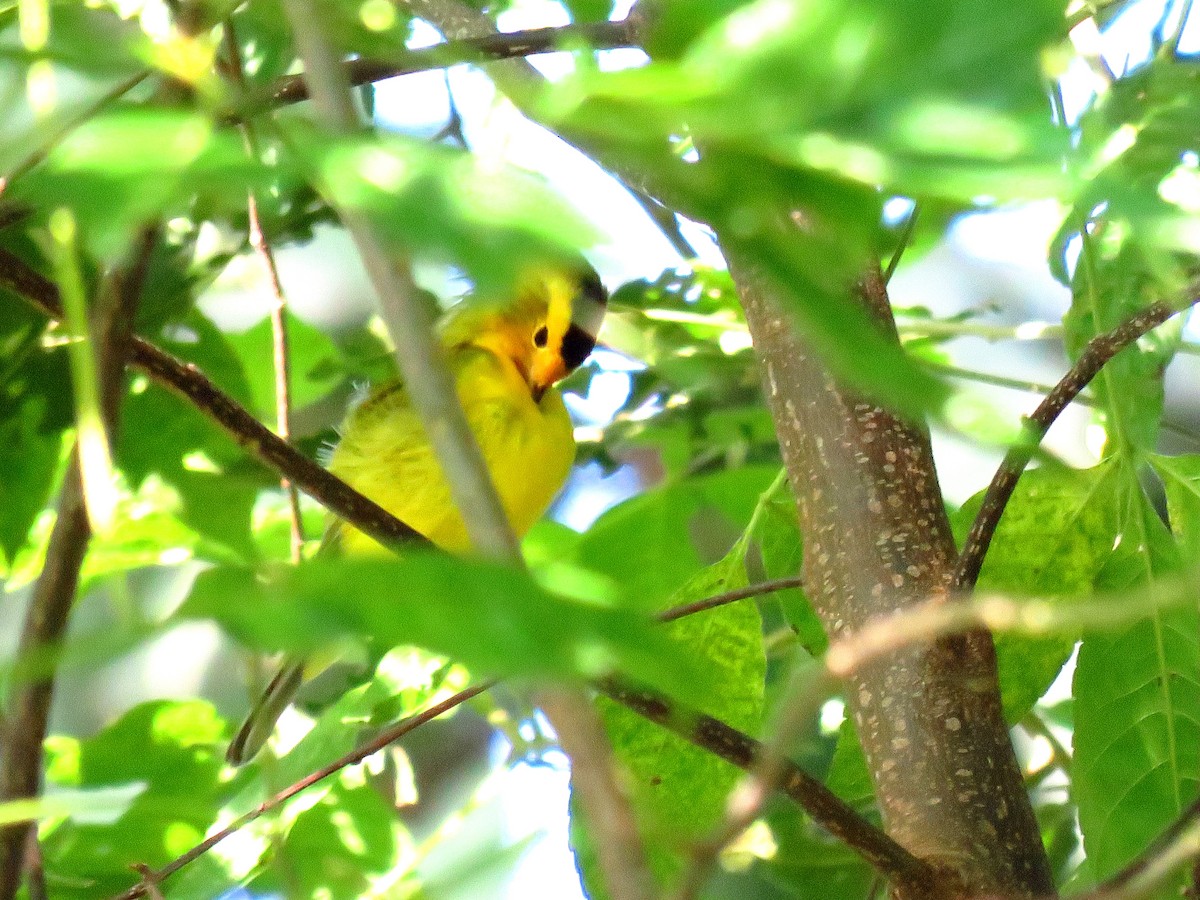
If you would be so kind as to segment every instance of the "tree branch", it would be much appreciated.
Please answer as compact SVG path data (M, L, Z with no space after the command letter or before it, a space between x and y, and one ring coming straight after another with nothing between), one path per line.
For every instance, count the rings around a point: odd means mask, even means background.
M698 260L699 254L683 234L675 212L648 194L636 188L626 185L631 195L684 261Z
M772 278L735 243L725 248L760 364L764 394L771 409L785 464L797 497L804 547L804 573L812 602L833 642L862 628L869 621L944 595L956 559L926 429L906 422L837 384L821 361L820 350L795 331L786 315L787 299ZM1054 892L1053 879L1001 710L992 641L985 631L977 630L904 647L855 670L846 683L847 702L865 751L888 834L965 890L1009 896L1037 896ZM895 335L883 274L873 266L844 301L861 303L885 332ZM779 717L791 723L809 701L807 690L798 690Z
M777 788L797 803L824 829L844 842L884 876L918 896L937 897L933 870L861 816L816 779L810 776L790 760L785 760ZM763 748L761 743L714 718L685 708L656 694L629 686L615 679L609 679L595 685L602 694L695 745L746 771L753 771L758 765Z
M41 575L35 585L18 645L18 658L25 659L58 645L65 634L91 532L85 500L78 447L76 443L66 473ZM89 339L93 342L102 422L110 437L116 433L120 400L123 394L125 364L133 318L157 235L156 229L145 230L128 266L104 281L91 318ZM15 678L8 698L2 769L0 773L0 799L5 801L36 797L41 791L43 751L54 688L53 670L30 681ZM28 855L28 842L36 840L34 823L21 822L0 830L0 898L7 900L17 895Z
M656 615L657 621L664 623L744 599L793 588L804 588L804 576L793 576L758 583L666 609Z
M181 395L267 466L279 470L334 513L356 527L385 541L413 535L419 540L424 540L389 514L283 442L210 382L195 366L183 364L142 339L134 337L131 363L157 382ZM0 249L0 284L19 294L47 316L60 317L56 287L14 256ZM715 720L707 720L684 736L693 743L745 768L756 758L758 743ZM833 834L856 834L862 827L851 818L840 825L836 802L829 813L821 810L828 800L818 793L813 801L806 800L810 785L789 768L781 788ZM760 593L802 585L800 577L767 582L673 608L660 614L661 621L670 621ZM897 878L907 878L908 866L902 848L898 856L889 839L881 834L875 837L855 837L852 846L870 860L879 848L882 870ZM655 721L665 717L676 723L684 719L672 713L668 701L636 692L613 698ZM156 874L161 879L173 873L242 825L272 808L270 803L243 821L235 822ZM390 734L392 741L420 723L413 722L410 728ZM142 896L143 886L126 893L123 897ZM370 747L382 746L377 740Z
M443 68L466 63L480 63L524 57L584 45L595 51L637 46L632 19L611 22L573 23L565 26L490 34L462 40L452 40L427 48L405 52L389 59L353 59L343 65L350 85L358 86L398 76ZM279 78L271 92L271 105L290 104L310 99L309 89L303 74Z
M1008 451L987 489L983 502L968 534L952 575L951 589L958 592L968 592L975 585L986 553L1007 504L1021 475L1049 428L1061 413L1092 380L1106 363L1122 350L1185 308L1200 300L1197 286L1189 287L1190 296L1184 307L1179 308L1160 302L1150 305L1107 333L1094 337L1086 346L1076 362L1026 421L1021 440Z

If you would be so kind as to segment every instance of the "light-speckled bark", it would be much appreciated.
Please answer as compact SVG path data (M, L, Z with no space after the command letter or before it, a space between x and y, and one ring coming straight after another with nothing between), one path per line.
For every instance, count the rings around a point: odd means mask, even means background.
M815 355L779 313L770 281L733 253L730 261L762 368L762 380L799 507L804 543L804 572L810 596L831 637L853 632L870 619L944 593L955 562L955 550L934 467L928 435L838 386ZM906 649L863 669L847 685L848 701L868 759L888 834L972 893L994 892L1009 896L1053 896L1053 881L1001 712L992 640L984 631ZM855 293L895 333L884 285L875 271Z

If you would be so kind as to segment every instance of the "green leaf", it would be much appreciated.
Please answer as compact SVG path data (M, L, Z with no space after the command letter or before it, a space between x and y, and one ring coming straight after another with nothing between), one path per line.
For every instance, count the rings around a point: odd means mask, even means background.
M860 900L869 896L877 876L861 857L818 827L794 805L780 803L767 817L778 850L763 865L766 876L777 888L777 892L767 896L796 898L800 900Z
M88 789L68 789L56 790L44 796L0 803L0 824L9 824L27 821L36 821L59 817L68 817L80 820L95 819L112 821L124 814L136 798L145 789L145 785L136 782L129 785Z
M608 20L612 13L615 0L562 0L570 13L573 21L578 22L600 22Z
M763 493L757 513L753 536L759 548L766 577L770 579L793 577L801 574L803 558L803 541L800 531L795 497L788 482L784 482L777 491ZM826 632L809 599L801 588L788 588L765 597L759 602L778 603L786 622L795 632L805 650L814 657L824 652L828 642Z
M1107 877L1132 860L1196 797L1200 784L1200 614L1194 607L1162 610L1122 629L1086 635L1078 656L1074 682L1074 744L1072 793L1077 803L1090 874L1095 880ZM1137 590L1154 579L1178 570L1178 553L1160 519L1144 499L1136 479L1123 467L1120 515L1121 543L1103 571L1102 587L1116 594Z
M432 704L442 700L452 692L446 685L450 668L443 659L416 648L406 647L386 653L371 678L341 695L318 715L313 728L286 754L271 764L270 776L283 783L292 783L354 749L380 729L402 718L419 713ZM328 685L310 684L301 689L298 701L302 706L309 703L309 695L324 688L328 693ZM465 687L460 676L454 680L454 690ZM336 682L339 673L329 672Z
M1073 470L1055 466L1029 470L1022 475L1001 519L981 571L977 591L1015 597L1066 598L1087 596L1100 587L1100 572L1110 559L1121 529L1118 516L1119 475L1113 466L1105 465L1086 470ZM1002 699L1007 721L1018 722L1049 687L1073 651L1075 635L1061 634L1039 637L1000 633L995 636L999 666ZM981 506L983 492L968 500L954 518L956 534L965 535Z
M576 559L586 568L606 574L622 585L630 599L649 611L660 608L663 601L707 564L720 560L751 518L758 497L778 472L777 466L754 466L683 479L675 484L642 494L614 507L598 519L578 541Z
M461 266L471 279L481 299L503 295L531 265L561 263L597 238L594 228L540 179L516 169L505 169L474 155L393 135L334 138L296 125L291 128L292 143L302 152L313 177L335 206L367 216L380 236L415 256Z
M852 718L848 716L843 719L838 731L834 751L825 780L826 785L832 792L855 808L872 822L879 823L879 814L875 806L875 791L868 764ZM845 877L849 877L856 867L851 866Z
M293 408L299 408L323 398L344 381L347 373L338 348L326 334L304 321L288 313L285 317ZM240 360L253 398L253 408L262 418L273 421L275 416L275 373L272 363L272 326L269 319L264 319L244 332L225 335L226 342Z
M135 783L145 786L113 823L78 815L56 825L43 842L48 878L60 873L70 876L73 886L59 885L54 896L83 898L109 895L126 889L134 880L128 869L132 859L157 868L198 842L216 819L223 793L220 778L225 725L206 701L155 701L137 706L95 737L80 741L66 738L49 738L47 777L53 783L77 789L126 789Z
M119 110L92 118L55 145L44 163L12 186L14 196L43 210L68 203L99 249L114 252L135 226L171 211L183 212L182 203L200 190L237 198L243 207L247 190L258 182L263 172L246 154L234 132L218 129L206 117L184 111Z
M24 363L9 371L0 363L0 469L5 475L0 481L0 546L10 566L26 543L33 523L48 501L63 459L63 430L71 420L73 413L65 355L61 353L46 353L34 348L41 329L28 331L29 339L15 342L10 356L3 352L7 343L0 329L0 358L17 361L30 354ZM11 305L9 298L0 298L0 318Z
M244 211L248 192L283 191L285 181L294 181L285 165L292 159L285 156L280 166L266 166L249 157L235 131L220 128L204 115L180 110L136 108L120 108L92 117L53 146L43 163L13 184L10 190L13 198L33 206L41 216L65 204L79 220L81 233L89 249L104 259L124 254L136 229L148 222L192 213L197 202L231 213Z
M1066 148L1064 133L1053 125L1044 93L1042 57L1047 48L1065 37L1061 3L1054 0L1025 0L1018 11L979 0L938 0L915 7L858 0L832 0L817 4L796 0L760 0L747 4L717 4L734 10L693 43L680 61L664 60L634 71L585 75L563 86L552 100L571 111L571 126L648 158L671 145L671 135L688 134L703 156L734 148L798 171L821 172L906 196L976 201L982 195L1003 199L1054 194L1062 190L1061 155Z
M695 39L715 23L737 9L748 5L754 0L691 0L691 2L681 2L665 3L655 9L655 15L649 17L645 46L646 51L656 60L677 59Z
M148 51L149 42L135 19L120 17L112 7L46 0L49 19L46 45L36 52L8 47L9 40L15 42L16 34L4 39L7 58L11 53L26 68L36 60L45 60L90 76L117 76L131 74L142 66L142 60ZM0 32L16 31L17 15L0 14ZM17 7L8 5L3 13L15 12Z
M682 60L657 60L639 69L605 73L583 72L546 90L533 114L564 130L615 168L634 168L653 193L684 214L712 226L740 279L767 280L786 301L781 304L823 360L841 379L909 416L924 414L945 400L948 392L931 374L912 364L890 336L846 295L878 253L880 185L886 195L979 204L1020 197L1053 196L1063 192L1062 154L1066 148L1064 131L1053 125L1044 92L1042 57L1048 47L1065 37L1060 0L1026 0L1018 13L983 0L939 0L916 7L859 0L761 0L737 7L690 46Z
M1188 561L1194 562L1200 558L1200 455L1173 456L1155 456L1151 458L1151 463L1161 479L1165 490L1169 519L1172 529Z
M836 746L825 785L843 800L861 810L869 810L874 801L874 789L867 764L852 717L846 716L839 729ZM875 814L871 817L877 819L879 815Z
M210 543L198 545L198 551L227 561L230 553L249 561L259 555L251 534L251 513L260 490L278 485L276 477L247 456L227 435L191 404L152 382L137 379L123 406L117 462L135 489L154 473L160 476L178 492L180 504L173 510L180 520ZM253 406L247 371L228 339L209 320L195 310L186 310L180 319L162 326L156 343L178 358L196 364L224 391L244 405Z
M500 676L520 675L572 679L593 678L617 669L666 691L688 697L700 696L709 680L647 617L594 598L580 601L549 592L525 574L503 566L432 553L413 553L400 560L314 560L299 568L273 572L272 577L259 580L248 569L220 568L202 573L180 613L183 618L213 618L235 636L259 649L303 651L351 638L370 638L385 646L414 644L458 660L474 670Z
M1121 254L1127 267L1135 268L1148 280L1160 278L1177 265L1181 270L1171 274L1180 281L1168 287L1182 290L1200 247L1194 222L1197 205L1198 166L1191 151L1195 143L1188 129L1200 108L1191 61L1175 52L1159 52L1100 92L1080 118L1070 163L1088 178L1054 243L1051 260L1057 278L1067 283L1068 244L1076 240L1081 224L1102 209L1103 229L1088 229L1093 241ZM1126 301L1138 300L1135 292Z
M619 705L600 698L603 719L616 759L623 764L651 869L660 884L670 885L687 864L689 842L701 838L722 819L727 797L740 776L736 768ZM745 600L680 619L666 626L673 640L712 675L714 688L706 693L699 710L754 736L759 732L763 710L765 667L761 621L754 603ZM697 574L671 597L668 606L690 602L746 585L744 558L748 541L743 537L722 560ZM573 844L588 893L593 898L604 897L591 839L573 816Z
M1070 312L1063 319L1067 348L1076 357L1090 339L1111 329L1154 301L1172 298L1185 282L1184 274L1158 256L1145 256L1144 248L1133 242L1104 242L1086 239L1073 284L1073 298ZM1123 350L1105 365L1091 384L1108 433L1107 452L1138 455L1154 450L1163 411L1163 373L1179 346L1186 313L1173 318Z
M370 784L350 788L340 780L324 797L296 817L280 850L293 891L298 886L302 896L324 896L336 900L355 900L366 895L375 878L391 872L401 861L401 851L412 851L396 812ZM270 884L259 878L250 885L256 893L269 891ZM285 885L275 885L277 891Z

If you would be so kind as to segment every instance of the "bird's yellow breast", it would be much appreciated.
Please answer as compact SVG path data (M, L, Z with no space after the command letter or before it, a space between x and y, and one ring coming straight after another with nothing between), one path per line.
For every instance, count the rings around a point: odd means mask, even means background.
M455 375L458 395L515 533L520 537L536 522L565 483L576 453L572 425L558 390L550 388L536 404L524 379L512 363L476 347L453 352L449 363ZM459 553L471 548L465 525L454 504L449 487L403 386L396 383L379 388L350 415L331 460L329 470L446 550ZM380 546L357 530L346 527L340 537L342 549L349 553L380 552Z

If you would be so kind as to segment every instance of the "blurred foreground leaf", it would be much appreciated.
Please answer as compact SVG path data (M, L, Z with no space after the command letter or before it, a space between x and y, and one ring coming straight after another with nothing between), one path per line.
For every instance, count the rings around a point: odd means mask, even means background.
M414 553L399 560L315 560L295 569L276 570L270 578L260 579L248 569L220 568L203 573L179 614L186 618L212 618L237 638L264 650L309 650L343 639L368 639L386 647L412 643L460 661L473 670L497 676L530 676L566 679L592 678L618 670L676 695L701 697L709 681L681 648L672 642L644 615L600 601L571 599L548 591L524 574L503 566L437 554Z

